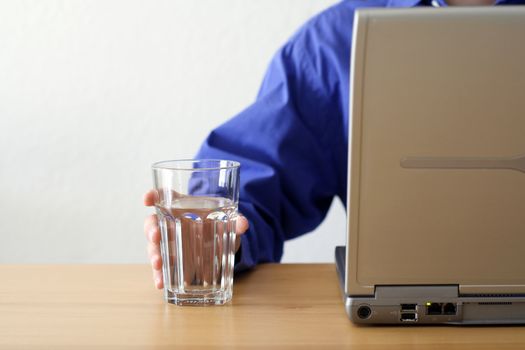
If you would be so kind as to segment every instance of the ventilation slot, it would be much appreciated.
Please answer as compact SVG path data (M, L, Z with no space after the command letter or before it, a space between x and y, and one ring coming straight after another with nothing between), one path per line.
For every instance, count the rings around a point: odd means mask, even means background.
M506 294L501 293L497 294L465 294L461 296L468 297L478 297L489 298L508 297L525 297L525 294Z

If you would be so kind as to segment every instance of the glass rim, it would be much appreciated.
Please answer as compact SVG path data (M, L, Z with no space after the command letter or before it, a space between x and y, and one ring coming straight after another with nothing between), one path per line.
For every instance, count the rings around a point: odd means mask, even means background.
M240 162L224 159L176 159L174 160L167 160L155 162L151 166L153 170L165 170L188 171L200 171L219 170L234 169L240 167ZM188 167L197 163L204 163L206 162L217 162L218 166L198 168ZM221 165L220 166L221 162L226 162L227 165Z

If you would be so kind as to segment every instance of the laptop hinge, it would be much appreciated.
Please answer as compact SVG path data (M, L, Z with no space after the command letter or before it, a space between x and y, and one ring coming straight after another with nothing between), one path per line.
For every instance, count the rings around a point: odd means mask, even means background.
M459 296L459 285L424 285L418 286L396 285L375 285L375 297L378 299L401 298L420 297L425 296L423 297L456 298Z

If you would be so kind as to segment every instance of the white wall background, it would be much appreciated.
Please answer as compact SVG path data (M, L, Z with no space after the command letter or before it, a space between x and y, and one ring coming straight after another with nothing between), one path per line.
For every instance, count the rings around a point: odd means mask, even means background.
M332 4L334 0L247 0L195 1L112 0L96 1L56 0L38 1L0 0L0 263L147 263L145 238L142 232L143 219L151 210L141 206L142 194L151 184L150 164L157 160L192 157L209 130L243 109L254 99L267 64L275 51L305 20ZM344 242L345 216L341 204L337 201L326 222L315 232L286 244L284 262L333 261L333 246Z

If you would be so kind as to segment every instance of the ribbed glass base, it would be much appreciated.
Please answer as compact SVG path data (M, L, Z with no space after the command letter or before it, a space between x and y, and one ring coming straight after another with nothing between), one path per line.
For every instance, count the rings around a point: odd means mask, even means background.
M209 293L201 293L197 294L193 293L173 293L168 290L165 294L165 300L169 303L181 306L201 306L218 305L222 305L228 303L232 298L232 294L231 290L211 292Z

